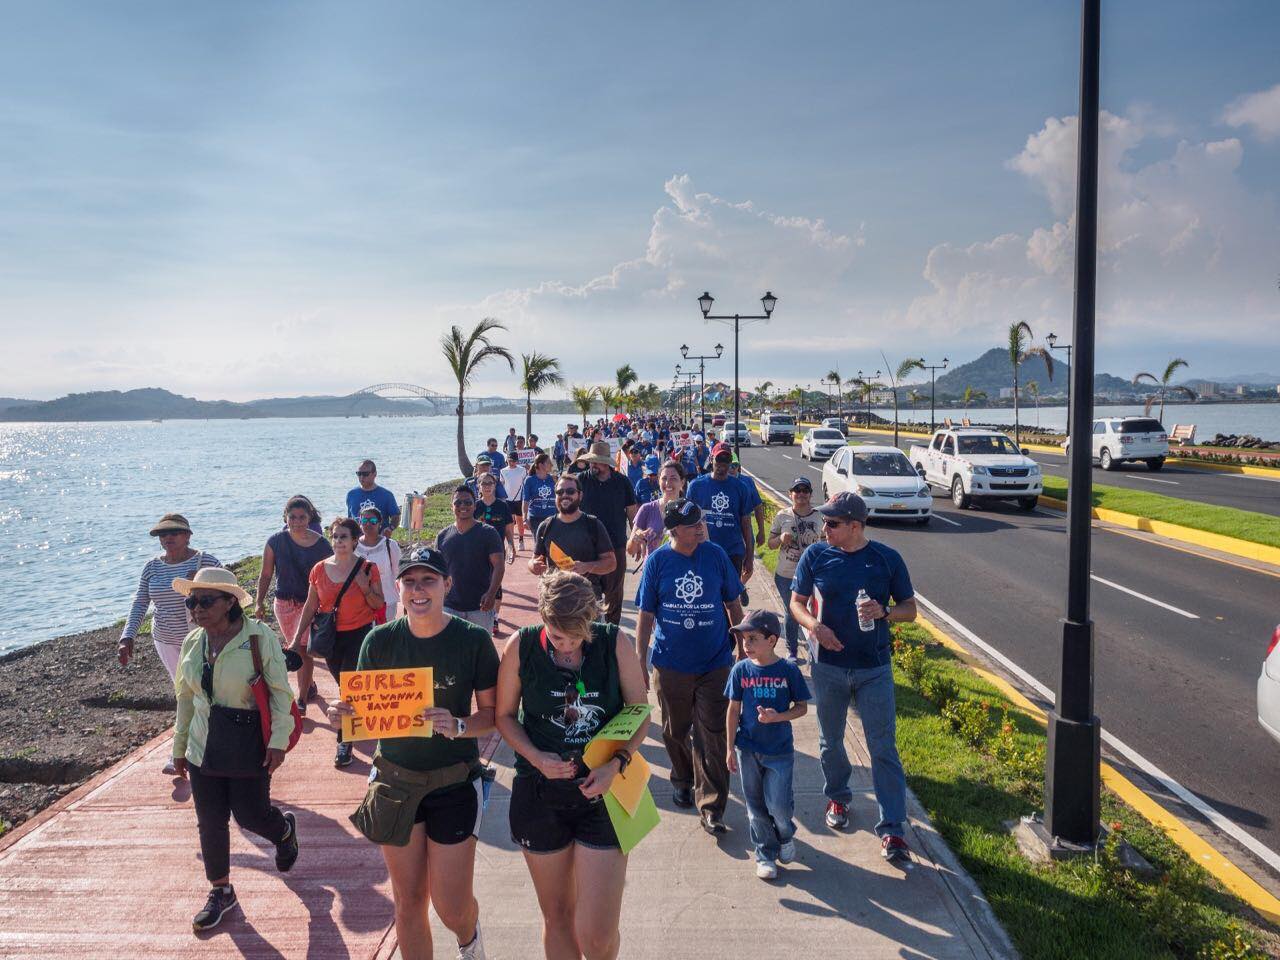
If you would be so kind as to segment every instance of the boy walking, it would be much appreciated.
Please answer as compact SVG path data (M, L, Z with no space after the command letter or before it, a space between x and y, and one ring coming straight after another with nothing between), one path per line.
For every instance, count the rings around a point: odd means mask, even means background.
M730 673L724 694L729 698L726 726L736 734L727 755L728 769L739 773L748 813L751 839L755 848L756 874L759 879L772 880L778 878L777 861L787 865L795 859L794 793L793 788L794 743L791 721L805 715L810 693L797 665L792 660L779 658L774 649L782 629L778 616L769 610L754 610L730 631L738 633L747 659L737 661Z

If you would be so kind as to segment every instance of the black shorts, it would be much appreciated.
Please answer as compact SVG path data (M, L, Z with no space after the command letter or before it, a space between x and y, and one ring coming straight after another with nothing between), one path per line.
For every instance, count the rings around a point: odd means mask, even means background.
M550 781L538 774L519 774L514 780L510 804L510 824L513 842L531 853L549 853L561 851L574 842L593 849L618 849L620 845L603 799L590 800L580 794L576 781Z
M508 499L506 502L510 508L514 519L516 517L522 516L522 507L523 501L516 499Z
M415 823L423 823L428 838L438 844L447 845L458 844L478 834L483 813L482 782L478 777L470 781L426 795L421 801L415 815Z

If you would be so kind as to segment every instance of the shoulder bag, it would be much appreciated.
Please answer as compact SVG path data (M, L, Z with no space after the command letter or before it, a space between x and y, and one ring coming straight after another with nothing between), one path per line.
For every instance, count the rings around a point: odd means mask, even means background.
M257 634L250 634L250 641L255 673L249 682L258 710L264 746L269 747L271 738L272 716L270 702L270 690L265 680L261 655L258 643L259 638ZM290 713L293 720L293 728L286 747L286 752L292 750L299 740L303 726L303 718L295 700L290 697Z
M337 628L337 614L344 595L361 569L364 562L362 558L357 558L355 565L340 589L331 612L315 612L311 624L308 651L312 656L324 658L330 656L335 649Z

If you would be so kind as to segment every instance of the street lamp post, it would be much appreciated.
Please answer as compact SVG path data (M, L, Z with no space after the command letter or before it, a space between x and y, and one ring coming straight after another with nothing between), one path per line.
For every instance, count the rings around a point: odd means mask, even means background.
M697 360L699 364L699 373L700 393L699 398L700 420L698 428L701 433L705 428L705 361L719 359L723 351L723 344L716 343L714 355L701 355L689 356L687 345L681 345L680 350L682 357L688 360Z
M1063 625L1060 675L1054 707L1048 714L1044 826L1047 837L1087 849L1095 846L1099 833L1100 801L1100 721L1094 714L1094 657L1093 626L1090 616L1090 573L1092 492L1091 443L1095 327L1099 118L1100 0L1082 0L1080 107L1079 113L1073 344L1078 363L1071 369L1072 396L1068 504L1068 576L1067 607Z
M697 299L705 321L716 321L732 325L734 332L734 417L735 423L740 423L739 356L739 340L740 328L743 322L766 321L770 318L778 299L769 290L761 299L763 315L714 315L710 313L715 299L707 292ZM734 455L738 456L740 431L735 430L734 441Z
M1051 350L1062 350L1066 352L1068 370L1067 387L1067 411L1066 434L1069 438L1071 431L1071 387L1072 373L1071 360L1072 344L1057 345L1057 335L1051 332L1045 339Z
M936 371L942 369L946 369L949 362L948 358L944 357L941 364L927 364L922 357L920 360L922 370L929 370L931 378L931 415L930 432L932 433L936 428L935 406L936 402L935 394L936 376Z
M687 413L687 422L692 423L693 400L692 391L692 387L693 381L697 378L697 374L690 372L682 372L680 365L676 365L676 376L678 380L682 380L682 394L685 399L685 406Z
M871 384L864 376L863 372L859 370L857 376L859 381L863 384L863 388L866 393L867 409L867 428L871 429L871 405L872 395ZM882 374L878 369L873 376L877 380Z

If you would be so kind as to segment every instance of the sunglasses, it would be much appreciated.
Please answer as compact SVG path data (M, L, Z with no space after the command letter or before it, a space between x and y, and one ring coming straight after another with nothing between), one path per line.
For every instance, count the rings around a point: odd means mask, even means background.
M378 518L372 517L362 517L358 518L358 522L363 525L370 525L377 524L380 522Z
M567 489L556 490L556 497L571 496L577 496L580 492L575 488L565 488Z
M188 610L194 610L198 607L201 609L209 609L214 603L223 598L219 596L204 595L199 597L193 596L189 596L184 600L184 604Z
M368 477L373 475L373 471L357 471L356 476L361 478Z
M474 507L475 501L470 499L458 499L452 501L452 507Z
M162 539L169 537L174 537L189 534L189 531L181 530L165 530L159 532L157 536Z
M852 521L842 520L824 519L823 523L825 527L838 527Z

